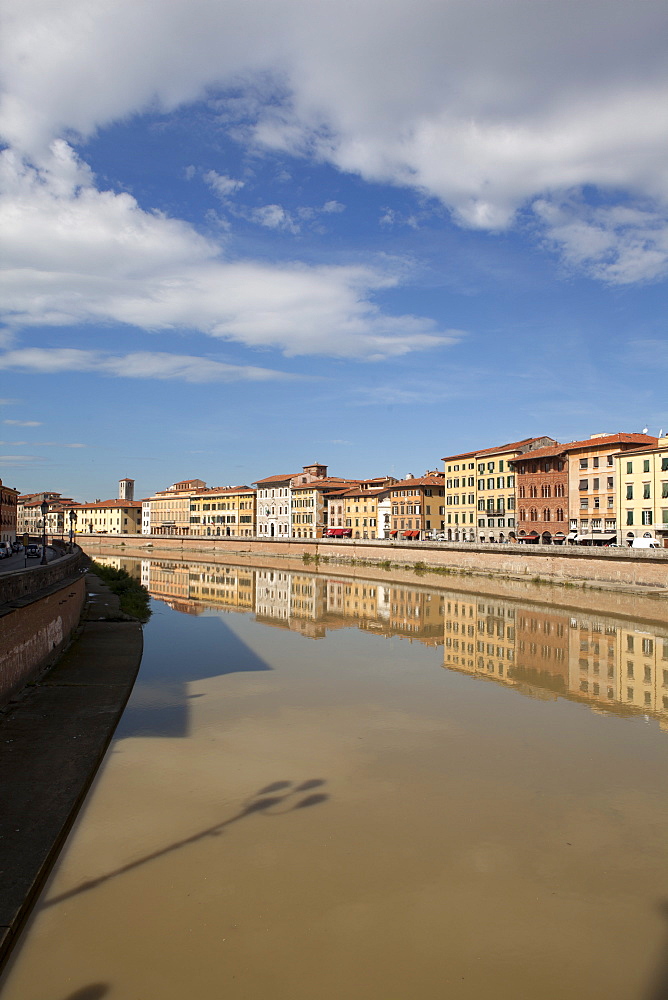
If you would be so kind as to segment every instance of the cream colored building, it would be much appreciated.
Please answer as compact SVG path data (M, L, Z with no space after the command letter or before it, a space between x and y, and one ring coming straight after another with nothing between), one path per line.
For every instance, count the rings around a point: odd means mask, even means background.
M72 503L68 506L65 513L65 522L69 531L69 511L73 510L77 514L76 527L76 534L102 533L109 534L141 534L141 502L115 499L87 504Z
M215 488L201 490L190 496L190 535L202 536L249 537L255 534L256 506L255 491L246 485L237 487Z
M657 539L660 545L668 546L668 437L660 437L656 446L632 449L615 455L617 478L617 504L620 514L619 539L622 544L631 544L635 538Z
M143 502L149 505L149 518L150 534L189 534L191 526L190 517L190 499L206 487L206 483L198 479L177 482L167 489L159 492Z

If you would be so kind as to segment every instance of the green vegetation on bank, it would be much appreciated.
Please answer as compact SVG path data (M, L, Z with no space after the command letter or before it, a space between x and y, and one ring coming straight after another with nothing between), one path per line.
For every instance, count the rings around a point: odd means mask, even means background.
M150 597L148 590L125 570L109 567L92 560L90 570L108 585L111 591L120 598L120 610L136 619L145 624L151 616Z

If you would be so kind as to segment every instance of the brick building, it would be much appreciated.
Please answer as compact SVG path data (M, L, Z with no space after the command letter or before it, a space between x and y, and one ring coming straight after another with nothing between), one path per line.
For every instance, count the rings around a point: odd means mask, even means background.
M0 541L5 542L12 542L16 539L17 533L17 505L19 494L17 490L4 485L0 478Z

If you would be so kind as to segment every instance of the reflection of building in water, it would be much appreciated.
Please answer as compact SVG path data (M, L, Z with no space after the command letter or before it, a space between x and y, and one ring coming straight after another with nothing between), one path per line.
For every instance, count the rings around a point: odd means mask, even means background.
M390 588L389 627L394 634L402 634L428 644L440 646L443 642L443 622L445 595L441 592L403 586Z
M617 703L625 708L659 716L664 726L668 726L668 638L644 630L639 626L606 626L573 618L571 622L571 690L592 701Z
M461 600L458 595L446 593L444 604L444 665L487 677L508 682L512 676L515 659L515 606L498 604L491 599Z
M569 633L568 618L564 613L560 615L532 608L521 607L516 612L516 658L513 676L516 681L565 694L569 687Z
M287 622L290 615L291 597L291 573L275 570L256 570L256 600L255 609L257 617L263 617Z
M189 600L189 565L185 563L159 560L149 560L149 581L144 583L153 597L169 601L175 599L185 601Z
M621 695L619 663L619 628L614 625L606 625L600 622L583 619L574 616L569 619L569 644L568 689L574 695L596 702L617 704L623 702Z
M222 607L250 611L254 608L254 574L252 570L242 567L217 564L191 565L189 575L189 598L212 607Z
M444 620L444 666L469 672L499 681L535 697L563 696L586 701L594 707L615 712L641 712L658 716L662 727L668 728L668 638L634 627L570 616L567 612L547 611L522 605L514 606L486 600L454 600L449 593L446 597Z
M327 596L327 579L318 576L295 573L291 575L290 628L310 638L324 638L327 630L324 621Z

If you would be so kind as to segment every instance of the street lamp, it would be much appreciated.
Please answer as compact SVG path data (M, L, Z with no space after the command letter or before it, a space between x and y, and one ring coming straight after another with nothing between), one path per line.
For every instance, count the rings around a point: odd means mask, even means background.
M47 561L46 548L47 526L47 516L49 509L48 501L43 500L40 506L43 520L42 521L42 552L41 565L46 565Z
M69 544L70 552L74 551L73 550L73 541L76 525L77 517L77 513L73 510L69 510L69 520L70 524L69 535Z

